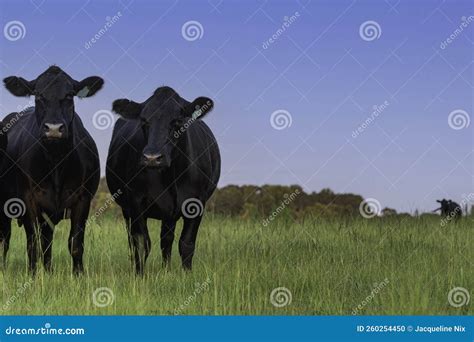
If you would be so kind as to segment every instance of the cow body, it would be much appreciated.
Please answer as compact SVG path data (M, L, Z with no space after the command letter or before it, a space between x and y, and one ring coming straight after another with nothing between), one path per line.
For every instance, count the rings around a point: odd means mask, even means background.
M1 208L0 213L4 211L4 206L9 197L9 191L10 187L7 181L5 176L8 171L8 169L11 165L10 161L6 154L8 139L5 126L1 120L0 123L0 206ZM11 226L9 218L5 214L0 214L0 257L2 258L1 265L4 268L6 261L6 257L9 247L10 238L11 234Z
M145 262L151 247L147 224L147 218L162 220L161 247L164 263L169 265L176 221L183 217L184 227L178 244L183 266L186 270L191 268L197 234L205 204L215 190L220 174L220 155L216 140L208 126L203 121L194 121L176 140L166 142L172 145L169 156L163 156L163 160L168 160L168 166L161 168L150 167L142 162L144 158L150 158L148 152L152 155L161 151L159 147L150 149L150 142L159 138L150 132L160 133L152 127L147 130L143 128L143 123L137 119L118 119L115 125L107 159L106 175L108 187L112 193L123 193L116 197L116 202L121 206L129 234L129 243L135 263L137 273L142 273ZM158 125L167 127L162 131L168 138L168 120L163 113ZM188 203L195 206L195 213L188 214L185 207ZM169 95L157 102L165 102ZM153 108L160 107L156 103Z
M87 97L93 95L102 87L103 81L98 77L91 77L79 82L74 80L58 67L52 66L35 80L27 81L20 77L9 77L4 80L5 86L15 96L35 96L35 106L21 112L11 114L5 119L15 123L7 130L8 139L7 156L10 163L5 176L8 187L8 195L22 202L26 208L19 219L24 226L27 239L27 248L30 271L35 272L38 257L42 256L46 270L51 270L51 257L54 226L64 218L71 218L71 227L68 245L73 261L73 270L76 274L83 271L84 234L91 201L98 187L100 176L100 166L97 148L91 136L84 127L80 118L74 110L74 96ZM8 232L10 228L10 216L2 214L2 231Z
M437 202L441 204L440 208L439 208L434 211L440 211L442 217L443 216L446 220L450 221L453 220L458 221L462 216L462 210L461 206L457 203L451 200L441 199L443 200L437 200Z

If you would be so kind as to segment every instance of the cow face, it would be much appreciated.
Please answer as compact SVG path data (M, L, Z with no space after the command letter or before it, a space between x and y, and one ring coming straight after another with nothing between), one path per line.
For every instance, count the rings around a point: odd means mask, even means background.
M56 141L68 138L74 116L74 97L77 96L81 98L92 96L103 87L103 79L97 76L89 77L81 81L77 81L72 78L57 66L51 66L36 79L31 81L28 81L20 77L12 76L5 78L4 82L6 89L16 96L35 96L35 113L38 125L41 131L40 138L50 141L54 140Z
M141 126L147 143L142 153L141 165L151 168L165 169L170 166L176 152L178 140L186 135L186 129L195 121L203 117L213 109L213 101L206 97L198 97L193 102L189 102L180 97L172 88L166 87L161 87L156 90L152 96L143 103L139 103L124 99L119 99L113 102L113 110L124 118L132 120L140 120Z

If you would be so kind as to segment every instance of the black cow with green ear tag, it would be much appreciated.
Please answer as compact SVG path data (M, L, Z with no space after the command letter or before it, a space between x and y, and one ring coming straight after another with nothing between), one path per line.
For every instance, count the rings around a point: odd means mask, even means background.
M98 76L87 77L81 81L75 80L57 66L51 66L35 79L29 81L21 77L11 76L4 79L4 85L11 94L22 97L34 96L35 106L18 113L12 113L5 119L10 125L7 131L8 143L7 153L12 164L9 172L5 176L9 185L9 195L18 203L21 210L13 214L6 209L0 214L1 230L5 235L9 236L11 218L18 218L25 226L29 264L30 271L35 272L38 257L42 257L46 270L51 270L51 256L54 226L63 218L71 218L71 227L68 245L73 261L73 270L76 274L83 271L84 233L89 212L91 200L97 190L100 177L100 164L96 145L91 136L84 127L80 118L75 112L74 99L78 97L83 98L92 96L102 88L104 81Z
M125 99L115 100L112 109L121 116L115 125L108 155L106 173L108 187L113 194L121 193L115 200L122 208L123 214L128 230L130 247L135 264L136 272L142 274L151 246L147 225L147 218L161 219L161 248L164 264L169 266L176 222L183 217L184 224L179 243L179 249L184 269L191 269L197 235L206 202L214 192L220 176L221 160L217 142L210 129L202 120L213 108L213 101L206 97L199 97L191 102L184 99L170 87L159 87L148 99L141 103Z

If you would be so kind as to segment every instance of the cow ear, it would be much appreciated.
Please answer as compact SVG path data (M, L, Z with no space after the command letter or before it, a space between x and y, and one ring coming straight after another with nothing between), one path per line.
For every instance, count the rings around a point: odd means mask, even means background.
M97 76L92 76L86 78L81 81L76 83L75 86L75 90L76 94L79 98L83 98L92 96L101 89L104 83L103 79Z
M11 94L22 97L29 96L33 95L35 86L35 81L28 81L21 77L11 76L3 80L5 87Z
M139 116L141 112L141 104L127 99L119 99L114 101L112 107L113 111L120 115L121 116L126 119L137 119Z
M187 105L185 111L186 111L185 116L190 117L194 120L203 118L204 116L212 110L214 105L213 101L209 98L205 97L198 97L192 102Z

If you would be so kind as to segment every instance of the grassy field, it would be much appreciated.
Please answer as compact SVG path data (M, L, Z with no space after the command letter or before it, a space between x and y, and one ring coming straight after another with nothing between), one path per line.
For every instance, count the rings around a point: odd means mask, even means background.
M78 278L71 275L71 261L67 248L68 224L64 222L56 228L53 252L53 274L44 273L42 268L35 278L31 278L26 271L26 244L23 229L14 226L7 268L2 275L2 314L23 314L46 315L52 314L83 315L123 314L158 315L169 314L256 315L403 314L474 314L474 299L457 309L448 303L448 292L455 287L462 287L472 292L474 288L474 227L469 219L442 228L436 219L363 219L296 223L292 221L276 220L266 227L256 220L229 219L206 216L201 227L193 272L187 273L181 270L176 241L174 245L172 268L166 272L161 266L158 222L150 221L152 251L148 260L145 278L135 278L130 266L126 234L121 220L108 219L91 225L86 233L85 274ZM278 287L285 287L281 295L275 295L272 305L271 292ZM104 287L108 290L96 290Z

